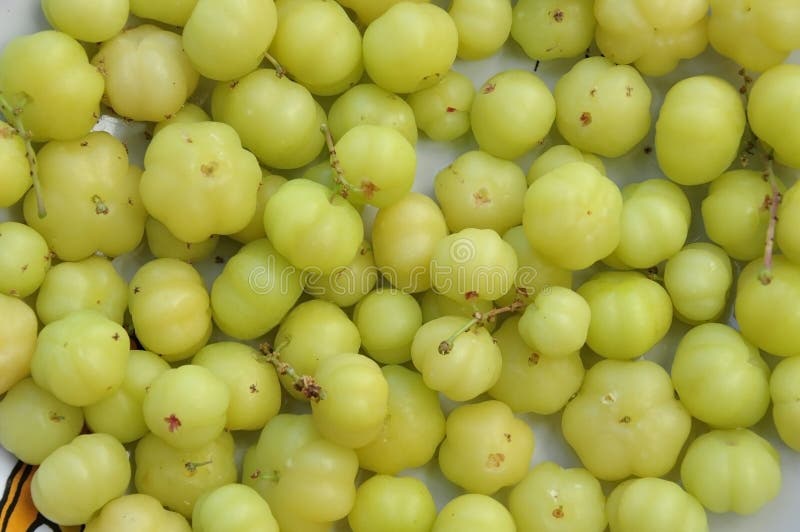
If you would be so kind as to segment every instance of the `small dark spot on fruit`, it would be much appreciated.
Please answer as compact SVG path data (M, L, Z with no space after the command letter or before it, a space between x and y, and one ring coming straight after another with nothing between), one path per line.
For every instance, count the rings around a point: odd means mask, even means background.
M452 113L457 111L457 109L453 107L449 106L445 108L447 113Z
M512 441L512 437L510 433L504 433L504 436L507 442L509 443Z
M560 519L564 517L563 505L562 507L561 505L557 507L552 511L552 516L557 519Z
M494 83L487 83L482 89L482 93L485 94L489 94L493 92L496 88L496 84Z
M622 424L628 424L632 421L631 420L630 416L625 415L627 416L622 417L619 422Z
M538 365L538 364L540 360L540 354L535 352L532 352L528 358L528 361L530 365Z
M552 12L552 16L555 21L555 22L559 23L563 21L564 17L564 12L557 8Z
M133 292L134 294L138 294L141 290L142 289L138 286L136 286L135 288L134 286Z
M592 122L592 116L590 112L584 112L580 115L579 119L583 127L589 126Z
M118 341L120 337L119 333L114 333L114 336L113 334L112 338L114 341Z
M80 144L81 147L87 147L88 145L88 141L82 141Z
M626 85L626 96L628 97L632 96L633 88L632 86Z

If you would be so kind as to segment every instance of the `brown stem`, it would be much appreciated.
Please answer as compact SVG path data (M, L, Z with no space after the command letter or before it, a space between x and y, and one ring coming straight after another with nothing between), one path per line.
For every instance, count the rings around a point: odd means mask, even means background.
M486 313L482 313L478 311L474 312L471 319L464 325L439 344L438 349L439 354L445 355L450 353L453 348L455 340L462 334L477 325L482 326L495 321L498 316L507 313L518 312L525 308L525 303L520 299L515 299L512 303L503 307L494 308Z
M759 275L759 279L763 286L771 283L773 279L773 270L772 272L774 249L775 235L778 218L778 209L782 200L782 195L779 188L777 178L774 172L772 155L767 156L766 168L763 174L765 180L769 182L771 189L771 194L764 202L768 204L769 210L769 221L767 229L764 258L764 265Z
M288 342L274 349L266 341L259 346L260 351L264 354L265 360L274 366L279 375L283 376L287 376L292 380L293 386L297 391L302 393L307 398L316 402L325 398L325 393L313 377L306 375L301 375L289 364L280 359L280 349L288 345Z
M18 133L25 143L26 155L29 165L29 174L31 178L37 201L38 216L43 219L47 214L38 173L38 164L35 151L31 142L31 135L29 131L25 129L21 116L21 109L12 107L7 99L0 92L0 112L5 116L9 123Z
M330 156L330 164L335 173L334 181L338 188L338 192L342 197L347 198L349 194L354 188L346 179L337 154L334 141L328 125L323 123L320 127L320 131L323 133Z
M269 53L265 52L264 56L267 61L272 65L275 70L277 77L281 78L288 75L288 73L282 65Z

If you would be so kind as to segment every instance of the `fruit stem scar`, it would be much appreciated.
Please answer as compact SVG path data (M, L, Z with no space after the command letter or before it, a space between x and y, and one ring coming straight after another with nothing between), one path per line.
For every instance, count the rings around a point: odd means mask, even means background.
M209 460L202 462L185 462L184 466L188 473L193 474L197 471L198 468L204 466L212 464L214 460Z
M109 208L99 195L94 194L91 199L95 206L95 210L96 214L100 214L105 215L109 214Z
M168 430L170 433L175 432L181 425L181 421L174 413L162 419L168 424Z
M38 172L38 164L35 151L31 141L31 135L29 131L25 129L21 116L22 110L22 106L15 108L11 105L5 97L0 91L0 112L21 137L25 143L26 156L29 166L29 174L31 178L37 202L37 209L39 218L45 218L47 213Z

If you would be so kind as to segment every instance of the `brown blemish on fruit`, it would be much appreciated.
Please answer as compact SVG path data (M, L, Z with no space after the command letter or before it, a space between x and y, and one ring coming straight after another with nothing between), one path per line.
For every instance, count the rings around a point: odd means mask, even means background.
M564 517L564 515L563 506L559 505L558 507L554 508L552 512L552 516L557 519L560 519Z
M473 198L476 206L485 205L491 203L491 199L488 190L485 188L481 188L473 194Z
M134 286L133 292L134 294L138 294L141 290L142 289L138 286L136 286L135 288Z
M504 433L504 436L507 442L509 443L512 441L512 437L510 433Z
M584 112L580 115L579 119L583 127L589 126L592 122L592 116L590 112Z
M505 453L490 453L487 458L486 465L488 468L497 469L501 467L505 460Z
M626 97L630 97L632 96L633 88L632 86L626 85Z
M631 423L631 419L629 415L628 417L627 415L623 417L618 421L622 424L627 424Z
M557 8L552 12L552 18L553 18L555 22L560 23L564 20L564 12Z
M87 147L89 143L87 142L89 141L82 141L80 144L81 147Z
M453 107L449 106L445 108L447 113L452 113L457 111L457 109Z
M119 333L114 333L114 336L113 334L112 338L114 341L118 341L120 338L120 337Z
M465 298L468 302L479 297L479 295L477 291L469 291L465 293Z
M212 177L216 171L219 165L216 161L210 161L212 162L202 164L200 167L200 170L203 175L207 177Z
M487 83L482 89L482 93L485 94L489 94L493 92L496 88L496 84L494 83Z
M249 386L250 393L258 393L259 390L258 389L256 384L254 383Z
M380 190L378 186L369 180L362 180L361 185L361 190L364 195L366 199L371 199L375 196L373 195Z
M27 264L21 266L21 271L24 272L28 269L29 265Z
M533 351L528 358L528 363L533 366L538 365L539 361L540 361L540 357L539 353L534 352Z
M62 415L54 411L50 411L49 414L49 420L53 422L58 423L65 420L65 416Z

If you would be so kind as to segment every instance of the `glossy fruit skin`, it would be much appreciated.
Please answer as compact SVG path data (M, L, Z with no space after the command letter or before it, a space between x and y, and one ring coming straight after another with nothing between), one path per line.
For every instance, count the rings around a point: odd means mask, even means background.
M609 157L618 157L630 151L646 136L651 124L650 106L652 98L651 91L636 69L627 65L619 65L603 57L590 57L577 62L557 83L554 93L557 107L556 124L559 131L570 144L579 150Z
M143 413L143 401L152 383L159 375L171 368L169 364L159 356L147 351L131 350L129 354L125 377L120 387L109 397L83 408L87 426L94 432L102 432L113 436L123 443L129 443L139 439L149 432Z
M577 453L585 467L600 480L621 480L631 476L662 476L673 468L680 452L689 435L691 424L691 417L684 407L674 396L672 384L666 371L654 362L645 360L635 361L603 360L588 370L582 387L578 394L564 409L562 420L562 431L567 442Z
M488 393L492 397L506 403L514 412L531 412L542 415L554 414L563 408L580 387L584 377L585 372L580 353L576 351L565 356L553 357L542 355L531 349L524 341L518 332L519 316L510 316L493 335L502 354L502 363L500 376Z
M197 87L199 77L182 48L180 35L149 24L143 24L118 34L110 39L105 39L97 54L92 58L92 62L105 77L105 97L116 113L133 120L158 122L171 117L180 110ZM138 81L137 90L132 90L131 83L134 79Z
M778 433L783 442L795 451L800 450L800 405L796 399L800 393L798 375L800 375L800 357L791 357L783 360L774 368L770 381L770 389L773 406L772 416Z
M513 519L508 510L498 501L486 495L478 494L464 494L453 499L445 505L439 513L430 532L476 532L490 529L494 532L513 532L517 530Z
M795 64L783 64L771 68L756 80L750 92L747 109L747 115L755 134L774 148L777 160L793 168L800 168L800 158L794 149L800 131L797 121L800 111L791 95L795 94L800 81L800 67ZM783 8L775 10L777 15L784 13ZM794 9L796 17L797 6L785 6ZM790 31L796 36L797 31L794 29Z
M242 484L228 484L206 493L197 500L192 513L192 524L194 532L236 532L242 530L257 532L279 532L278 523L272 515L269 505L255 490Z
M437 243L449 233L443 213L437 204L431 198L417 192L411 192L393 205L380 209L375 217L372 236L375 264L394 286L408 293L417 293L427 290L431 287L430 264Z
M338 195L332 195L330 189L316 182L301 178L286 182L267 202L264 212L264 225L267 236L276 250L298 269L325 275L339 267L348 265L357 254L364 237L363 223L356 209L346 200Z
M54 140L73 140L87 134L95 124L100 113L100 104L104 85L102 75L90 65L85 51L79 43L64 33L49 30L17 38L4 47L0 56L0 91L9 96L12 107L22 107L21 118L35 142ZM71 83L62 83L58 80L65 75L70 75ZM22 106L23 100L28 102Z
M694 76L678 82L667 92L656 123L655 148L659 166L670 179L681 185L698 185L712 181L726 170L736 157L746 122L745 110L739 93L732 85L723 79L711 76ZM702 141L713 130L713 144Z
M701 504L691 495L672 482L658 478L640 478L626 481L618 485L609 495L607 509L610 531L615 532L635 532L643 529L655 532L679 530L687 532L708 532L709 528L705 511Z
M161 532L191 532L191 527L185 518L179 514L165 509L158 500L149 495L137 493L122 496L109 502L87 523L84 530L90 532L139 532L143 530L157 530Z
M638 272L609 271L598 273L576 290L589 303L592 318L590 324L587 339L587 345L598 354L607 358L627 360L639 357L659 342L668 332L673 318L672 303L666 291L662 286Z
M767 440L747 429L729 430L714 430L699 437L689 445L680 468L681 481L688 492L693 495L709 510L716 513L733 512L742 515L752 515L780 493L782 476L779 453Z
M351 511L356 496L355 479L358 470L358 462L355 451L335 444L323 438L317 429L311 415L296 415L284 413L272 418L262 430L257 444L248 449L243 460L243 483L255 489L268 503L282 530L328 531L332 522L343 518ZM316 502L312 507L308 505L309 496Z
M275 34L277 25L277 12L273 1L249 0L236 0L235 5L226 0L198 0L185 23L183 34L183 46L195 67L203 76L216 80L227 81L244 75L257 68Z
M177 450L190 451L209 445L218 438L225 428L227 420L227 412L230 401L230 391L225 382L210 370L200 365L189 364L166 370L154 379L146 393L142 405L145 423L152 433Z
M38 153L39 173L47 215L44 219L39 216L35 191L31 188L22 204L26 222L44 236L53 252L63 261L79 261L99 252L112 258L133 251L142 240L147 213L140 193L141 169L129 162L127 151L122 142L106 132L95 131L76 139L48 143Z
M552 127L556 114L556 105L553 95L541 79L529 71L515 69L498 73L485 82L476 94L470 114L472 132L482 150L496 157L512 160L519 157L532 148L546 136Z
M130 348L128 334L122 326L107 319L104 315L92 310L72 312L65 317L46 326L40 334L31 364L31 373L37 384L64 402L74 406L86 406L110 396L123 384Z
M28 377L18 382L7 391L0 403L0 446L28 464L37 465L46 459L54 450L68 443L81 433L84 423L84 416L81 408L68 405L36 385L32 378Z
M64 526L79 525L85 522L107 502L122 495L127 488L131 477L131 468L127 452L120 442L107 434L86 434L77 437L68 444L57 449L44 460L34 475L31 485L31 495L36 508L49 519Z
M509 495L508 507L519 530L540 530L544 532L602 532L606 527L607 521L605 509L606 499L599 482L587 470L580 468L565 469L550 461L540 463L532 468L521 482L512 489Z
M426 385L432 389L442 392L447 397L456 401L465 401L474 398L491 388L499 379L502 363L502 354L485 327L475 327L457 336L453 342L451 351L443 355L439 350L442 342L455 332L462 328L470 319L451 316L444 316L424 324L417 332L411 347L413 364L422 375Z
M377 363L364 355L343 353L324 359L318 366L314 376L326 396L319 401L312 401L311 409L316 428L325 437L336 444L353 449L366 445L378 435L383 425L387 410L389 387Z
M664 269L664 285L671 298L677 318L690 324L694 324L717 319L725 310L733 281L733 270L731 260L722 248L709 243L697 242L688 245L668 260Z
M671 376L681 401L693 416L715 428L736 428L753 426L765 415L770 403L769 382L769 369L757 348L748 342L734 329L726 325L715 323L706 323L693 328L683 337L678 345L672 365Z
M179 361L190 357L206 343L212 332L212 325L209 295L202 277L192 266L176 259L164 258L151 261L141 266L130 281L128 290L129 308L138 339L145 348L160 355L169 362Z
M136 445L134 456L136 467L134 479L136 491L155 497L165 508L179 513L188 519L191 515L197 499L205 493L217 487L235 482L237 478L237 466L234 454L235 443L230 433L225 432L205 446L189 451L182 451L175 449L153 434L145 435Z
M230 125L208 121L198 122L173 123L161 130L148 145L144 162L145 170L141 178L140 188L142 200L150 215L165 225L176 238L189 243L203 242L213 235L225 235L241 231L251 220L256 208L256 194L262 175L257 159L253 154L243 148L239 135Z
M77 310L88 309L98 310L111 320L122 324L127 305L127 285L108 258L93 256L82 261L60 263L49 270L40 288L36 301L36 310L40 320L45 324L63 318L69 313Z
M228 260L221 274L215 279L210 292L212 315L215 323L226 334L239 340L250 340L265 334L278 325L294 305L302 293L301 274L287 259L277 252L268 239L261 238L245 245L232 257Z
M0 174L0 207L9 207L15 204L21 199L32 184L30 173L30 166L27 158L25 144L23 140L17 133L15 129L4 121L0 119L0 163L2 167Z
M603 175L591 164L584 162L573 162L558 167L533 181L526 194L523 218L523 225L531 247L541 253L554 264L568 270L580 270L609 255L619 245L623 202L622 194L615 183Z
M502 402L491 400L457 407L447 418L445 438L440 446L438 455L439 467L447 479L472 493L493 494L503 487L517 484L526 474L534 451L535 443L533 431L523 420L516 418L510 408Z
M800 355L800 315L796 311L796 306L800 293L800 265L793 263L780 254L773 258L772 274L773 278L771 283L764 285L759 278L764 267L763 260L757 259L748 264L739 275L734 311L743 336L761 350L773 355L786 357Z
M18 298L0 294L0 314L5 317L0 324L0 338L4 339L0 349L0 393L4 393L30 373L31 361L34 355L38 330L36 315L30 307Z
M353 508L348 516L348 522L354 532L369 532L375 530L390 532L426 532L430 530L436 516L436 507L431 493L423 482L413 477L394 477L386 475L375 475L359 486Z
M425 385L420 374L403 366L387 365L380 368L389 386L389 395L386 419L378 436L364 446L356 449L360 468L381 474L394 475L405 469L423 466L431 461L439 444L445 435L445 417L440 403L438 394Z
M652 76L662 76L674 70L681 59L690 59L701 53L707 46L708 0L683 0L676 2L658 3L636 0L625 0L618 2L611 0L600 0L594 3L594 12L597 22L595 36L598 46L604 55L616 63L625 64L631 63L644 74Z

